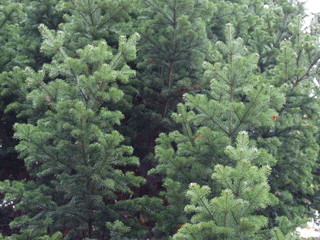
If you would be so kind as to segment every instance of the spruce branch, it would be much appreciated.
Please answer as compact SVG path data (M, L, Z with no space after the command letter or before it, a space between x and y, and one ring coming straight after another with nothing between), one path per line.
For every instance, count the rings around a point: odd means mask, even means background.
M7 23L13 14L17 9L18 8L12 8L9 14L5 15L7 16L5 17L0 25L0 29Z
M193 101L189 99L187 100L191 102L192 102L200 112L204 114L219 128L226 134L229 136L230 136L230 134L227 130L223 128L221 124L209 114L205 111L206 110L202 108L201 105L200 105Z

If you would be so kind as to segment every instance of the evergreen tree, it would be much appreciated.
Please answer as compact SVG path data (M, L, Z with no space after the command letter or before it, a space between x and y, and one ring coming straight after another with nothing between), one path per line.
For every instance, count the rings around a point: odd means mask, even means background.
M232 0L228 1L212 0L118 0L114 1L66 0L3 0L0 5L0 153L0 180L8 179L0 184L1 199L5 193L5 205L0 200L0 225L4 226L13 219L11 233L5 226L0 232L11 237L0 236L0 239L131 239L153 238L158 239L194 239L190 233L198 231L195 239L293 239L289 233L314 210L319 210L319 92L319 38L315 19L310 33L304 31L302 21L304 14L303 4L293 0ZM252 185L247 187L254 192L264 186L264 190L256 199L261 205L250 205L253 199L249 192L238 193L234 188L243 182L242 175ZM234 148L239 134L246 140L245 156L234 161L241 144ZM137 62L132 62L135 58L137 36L135 30L141 33ZM226 203L226 197L234 203L241 203L237 209ZM45 23L40 27L44 41L40 53L41 37L38 29L40 23ZM27 173L13 148L17 149L26 167ZM269 206L275 196L279 199L278 204ZM162 189L161 200L147 196L157 196ZM208 210L215 210L213 217L208 215ZM233 218L222 218L225 212ZM141 157L140 167L135 156ZM250 142L242 131L248 132ZM162 213L156 214L161 205ZM14 140L12 125L16 131ZM268 175L271 183L265 183ZM154 147L158 166L153 154Z
M45 235L45 232L36 230L32 231L33 230L25 231L24 231L20 234L13 234L12 236L8 237L3 237L0 233L0 240L39 240L61 240L62 238L62 234L59 232L56 233L51 236Z
M6 92L3 85L5 82L2 78L2 72L11 70L15 66L24 66L31 63L32 59L28 58L27 52L24 44L27 38L26 36L22 34L24 28L19 24L26 19L26 14L23 10L23 5L20 3L7 0L2 3L0 14L0 48L1 52L0 61L0 82L1 86L0 97L1 95L0 104L0 179L11 177L13 177L10 172L10 162L15 160L16 156L13 150L15 143L12 139L12 122L15 122L15 116L8 114L4 111L12 99L15 94ZM20 167L16 168L20 170Z
M111 1L97 0L93 1L83 0L72 1L62 0L56 6L60 12L64 13L64 18L65 22L62 27L65 33L67 47L72 51L76 50L94 42L103 39L107 40L109 46L116 47L118 43L118 38L122 35L128 35L133 33L131 15L136 6L136 0L123 0Z
M8 178L12 179L25 178L26 176L25 172L21 166L21 162L16 159L17 155L14 149L16 142L12 138L13 132L12 127L15 122L20 121L25 121L24 114L18 115L22 112L26 112L26 105L16 106L24 102L23 91L24 85L22 80L24 76L22 68L29 66L37 68L48 60L39 53L41 38L38 27L41 21L55 28L61 19L59 14L54 9L56 0L48 1L6 1L0 4L1 9L0 14L1 22L0 47L2 52L0 62L0 83L1 87L0 96L0 127L1 131L0 140L3 147L0 149L1 167L0 179Z
M143 69L141 76L144 81L145 93L146 97L145 101L153 105L154 112L158 114L163 118L167 117L174 108L177 102L179 102L183 93L195 88L194 84L199 84L199 73L201 73L201 65L205 58L205 52L210 45L206 37L205 23L209 20L212 7L208 1L187 0L187 1L174 0L165 2L154 0L149 1L145 1L146 9L142 14L146 14L146 21L144 18L142 23L143 27L140 31L142 36L142 46L141 57L143 62L139 64Z
M136 84L139 90L133 98L133 102L136 106L134 112L130 112L130 117L129 128L138 129L131 134L135 140L134 145L138 155L142 158L148 157L142 162L146 167L141 170L144 174L153 164L153 156L147 156L154 151L155 141L160 132L173 130L173 124L169 117L176 106L182 100L182 96L185 92L198 91L203 87L200 78L202 71L201 66L206 56L206 52L210 45L206 35L205 23L209 21L212 10L212 6L209 1L189 0L171 0L167 1L155 0L143 1L136 26L141 36L141 40L139 44L138 61L138 78L140 82Z
M88 45L84 48L77 50L78 58L69 57L64 48L64 32L52 32L42 25L41 29L44 39L42 50L46 55L53 57L52 63L44 65L42 71L36 72L30 69L26 69L28 76L27 82L31 90L27 97L33 102L35 110L42 109L45 114L34 124L16 124L16 130L15 137L21 140L17 148L24 160L29 173L35 180L25 183L18 182L14 183L5 182L3 186L9 194L13 190L15 194L10 194L5 198L16 203L16 209L27 213L16 219L10 226L25 229L35 226L38 230L48 230L49 234L59 230L63 231L66 239L71 239L77 237L90 237L106 235L105 222L121 219L121 212L116 213L114 203L121 199L118 194L132 194L130 187L137 187L143 180L129 172L124 172L116 168L121 166L138 164L138 160L131 156L132 148L121 144L123 137L115 130L113 126L120 123L122 116L121 112L109 110L107 106L108 102L115 102L120 100L124 94L118 89L117 82L126 81L135 74L126 64L126 60L132 60L135 56L135 46L138 36L134 35L126 41L125 37L120 38L118 54L113 55L106 43L102 41L94 45ZM50 82L46 83L46 77L52 78ZM88 67L93 67L89 72Z
M25 18L25 14L22 9L22 5L16 2L5 0L3 3L2 8L0 14L0 33L1 31L0 43L2 53L0 59L0 66L1 72L5 70L11 70L12 66L25 64L29 60L25 53L19 53L19 48L23 48L23 44L26 37L21 35L22 28L19 24Z
M258 147L272 154L278 160L271 171L271 191L281 200L277 206L269 207L264 213L269 216L269 225L281 225L282 221L288 222L283 216L288 217L290 222L284 232L292 231L297 224L306 216L312 216L311 208L318 209L318 169L317 165L319 144L317 141L319 104L317 96L319 88L315 82L319 72L319 53L317 39L302 30L303 5L285 1L254 1L250 4L240 1L215 3L216 9L221 9L221 14L217 12L213 18L226 22L230 19L235 25L234 35L240 37L245 44L248 51L260 53L255 58L256 67L252 69L255 74L246 76L251 66L230 68L230 66L243 65L238 59L230 65L233 54L228 54L228 48L222 47L222 53L213 49L214 67L206 63L207 75L212 79L211 90L202 94L186 95L185 104L178 107L178 112L173 118L184 127L182 131L170 133L168 138L163 135L159 140L158 155L160 165L157 166L157 172L165 173L166 195L170 204L168 212L181 211L184 199L183 194L177 195L185 190L188 182L196 182L205 185L212 180L202 180L209 177L215 164L228 161L221 149L231 143L239 131L244 130L248 131L252 139L256 141ZM228 34L221 37L218 29L212 28L214 32L210 36L213 40L218 39L228 40ZM241 79L243 76L245 80L243 85L239 87L240 91L231 86L234 79ZM235 11L238 5L243 11ZM234 49L238 48L236 43L232 45ZM229 4L232 8L222 8ZM254 76L258 76L258 80L252 80Z
M115 68L125 65L126 59L124 55L129 56L134 54L134 38L132 41L132 45L129 50L133 53L123 52L128 50L123 40L120 47L116 39L120 36L121 32L126 33L131 32L128 12L131 11L135 1L95 1L94 3L90 1L60 1L58 6L56 1L29 2L29 12L35 12L40 13L43 9L47 9L46 14L50 15L50 9L57 8L60 12L64 12L66 23L59 25L63 32L58 32L56 40L53 36L47 34L47 45L58 44L59 48L51 50L46 54L45 58L49 60L52 56L54 61L50 64L45 64L41 72L45 71L43 79L38 79L40 83L29 84L31 83L24 79L42 75L41 73L37 74L30 69L26 71L16 68L10 72L4 72L2 76L3 96L12 95L17 96L10 101L6 107L6 111L11 111L16 114L20 118L27 118L30 124L36 127L41 119L57 122L58 115L51 115L49 118L46 113L53 110L52 104L56 103L52 96L46 92L46 86L55 93L62 88L63 92L56 93L64 95L69 92L75 94L76 89L71 91L70 89L74 87L72 81L70 82L68 88L64 89L64 83L68 78L72 78L78 84L84 84L84 82L78 82L80 76L84 74L88 77L92 75L92 79L86 79L88 87L96 94L95 99L90 99L90 102L95 101L97 106L89 106L95 109L86 113L95 115L95 111L99 111L107 104L109 112L104 111L100 114L107 118L113 118L113 120L102 119L103 116L98 120L105 122L95 126L98 130L91 129L89 135L94 131L100 131L99 128L105 128L103 133L115 143L106 143L110 147L114 146L114 154L120 158L119 163L102 167L100 171L106 170L105 168L115 168L114 178L127 179L128 187L126 187L126 182L122 187L119 185L113 196L116 200L119 215L109 219L113 221L118 218L124 218L130 225L134 226L134 232L138 234L141 225L147 228L141 219L147 218L151 211L150 204L154 207L159 205L161 201L147 197L139 198L127 202L123 201L140 195L129 191L129 177L133 179L132 185L137 186L142 180L128 174L122 177L121 172L136 168L137 159L129 156L130 148L120 146L123 137L115 131L111 131L112 128L116 130L122 115L118 109L122 105L118 103L124 99L122 91L116 89L127 85L134 72L128 68L109 70L104 65L103 72L96 73L98 68L106 61L111 61L112 54L114 54L114 60L109 64L114 64ZM41 203L51 205L50 198L46 195L56 194L56 187L60 184L52 185L47 189L46 187L48 183L53 181L52 173L41 175L41 178L37 178L32 166L28 171L32 176L31 179L36 181L34 187L31 182L30 189L25 189L25 185L20 185L17 181L15 187L21 191L10 198L13 199L15 204L24 197L19 194L25 191L31 193L35 191L34 195L45 196ZM28 215L33 219L26 221L22 219L21 221L26 223L21 227L17 218L18 225L11 223L12 227L24 228L29 226L35 219L41 226L48 225L52 220L51 212L45 216L48 222L44 223L40 220L39 221L33 217L44 209L29 209ZM110 80L110 92L105 93L106 89L105 83L97 83L96 88L92 88L91 83L94 74L107 74L102 78L106 81ZM69 230L76 231L77 226L67 227L56 221L52 228L64 229L64 236ZM69 66L73 63L62 63L65 61L73 61L74 64L84 64L76 67L84 67L75 71L71 71ZM85 51L91 56L91 60L80 59L79 51ZM107 228L103 219L100 225L102 229L96 229L97 234L103 234ZM27 22L30 23L29 30L33 31L31 26L36 25L37 17L28 18ZM66 204L65 199L59 192L59 197L54 200L60 204ZM103 44L104 39L111 43L111 46L119 46L120 51L119 54L115 48ZM104 53L99 53L100 58L98 61L93 55L98 51L107 51ZM6 191L11 191L10 182L4 183ZM56 24L46 21L49 18L42 20L55 29ZM103 201L106 205L113 201L104 197ZM17 209L17 213L24 212L25 205ZM109 224L108 228L115 232L119 227L112 228L113 224ZM55 130L55 124L43 131ZM44 193L36 190L43 187L48 191ZM68 169L69 172L64 174L75 174L74 169ZM65 146L64 150L71 154L72 151ZM58 136L62 137L58 132L55 136L56 141L58 141ZM88 5L94 8L93 11L88 11ZM39 88L39 84L43 87L41 91L35 91ZM95 47L95 49L86 45L90 43ZM87 24L89 20L93 20L92 24ZM100 76L95 75L96 82ZM47 168L48 173L54 170ZM52 144L52 139L50 139L48 145ZM59 147L50 146L55 150ZM94 141L99 141L97 136ZM108 115L114 113L114 117ZM102 196L98 196L99 202ZM130 212L128 209L128 203L130 206ZM133 183L136 178L137 184ZM29 200L33 202L38 202L31 199ZM58 210L60 211L63 216L63 210ZM105 145L102 149L107 149ZM105 217L106 222L109 217ZM73 140L68 139L74 144ZM77 187L74 183L73 188ZM49 229L50 233L54 230ZM61 135L67 136L67 133ZM113 75L108 78L109 74ZM63 35L63 39L59 37ZM59 83L55 83L56 79ZM98 158L98 154L94 158ZM105 156L110 158L113 156ZM128 164L124 163L128 160ZM54 220L58 220L57 216ZM51 159L53 164L54 159ZM54 22L55 18L51 20ZM114 160L117 161L116 156Z
M17 141L13 139L13 124L17 122L26 122L25 114L31 108L25 102L23 90L24 86L23 80L25 77L22 68L28 65L37 68L43 64L47 59L39 53L41 37L37 27L40 22L44 22L54 28L61 18L54 9L55 1L22 1L6 0L0 2L0 47L1 51L0 62L0 156L0 179L24 179L29 178L22 161L17 158L18 154L14 149ZM11 233L7 225L15 215L12 211L12 206L9 206L0 208L0 225L4 234Z
M183 211L185 204L185 192L190 182L194 182L203 185L207 185L215 190L215 181L211 181L212 170L216 164L221 163L227 164L229 160L222 149L233 143L239 131L253 129L259 126L273 126L272 116L276 115L275 109L281 107L283 103L283 96L278 89L268 87L267 80L257 71L258 54L248 53L241 39L233 39L233 27L229 24L226 29L226 43L218 42L217 47L221 50L215 54L219 59L215 65L205 63L206 71L205 75L208 79L212 79L210 91L200 94L185 94L185 104L178 105L178 112L173 115L176 122L181 124L183 128L181 132L176 131L160 135L156 149L156 155L159 161L158 165L151 173L158 172L163 173L165 177L164 184L166 188L165 195L170 204L164 214L173 214L179 224L186 221ZM275 161L261 157L261 164L268 164L272 166ZM173 231L177 227L169 222L167 226Z
M230 146L226 147L225 151L228 156L233 162L234 167L220 165L216 165L212 176L222 188L221 195L209 200L210 190L208 186L200 186L194 182L190 184L187 194L190 199L191 204L185 207L185 211L192 214L191 223L184 224L174 236L173 239L263 239L263 234L261 230L266 227L268 219L264 216L255 214L259 211L274 201L275 197L270 194L269 189L270 189L267 178L271 171L269 166L256 167L252 162L259 162L258 158L261 152L255 148L250 148L249 138L247 132L240 132L237 138L237 144L236 148ZM268 157L272 160L272 155Z
M109 46L115 49L118 47L118 38L122 35L128 36L134 33L137 11L138 11L139 1L135 0L127 0L107 1L101 0L95 1L82 0L78 1L60 1L57 7L64 15L65 23L61 25L61 29L65 32L66 44L68 54L74 55L77 49L93 43L102 39L106 40ZM132 78L130 82L118 84L125 94L121 101L114 104L110 103L110 109L117 109L124 113L125 117L122 121L122 125L118 130L126 136L132 136L131 131L136 132L135 128L128 131L127 125L130 117L128 115L133 113L137 113L137 109L133 109L133 97L138 91L135 86L136 78ZM124 141L129 144L133 144L130 140L129 138ZM130 66L135 69L135 63L131 62Z
M313 186L318 186L318 171L317 162L319 147L316 137L318 131L319 103L317 98L318 88L315 79L319 73L319 51L317 38L304 31L302 21L304 16L303 5L297 1L287 1L254 1L247 6L247 10L239 17L241 24L233 21L236 27L236 35L243 38L249 50L257 52L259 56L258 67L273 86L281 88L286 100L285 105L278 109L279 114L275 115L275 128L258 127L252 131L252 138L256 139L259 147L267 149L274 154L278 161L272 172L271 190L282 200L278 207L269 209L269 217L274 220L283 215L288 216L295 226L301 217L310 214L310 207L318 209L318 201L317 192Z

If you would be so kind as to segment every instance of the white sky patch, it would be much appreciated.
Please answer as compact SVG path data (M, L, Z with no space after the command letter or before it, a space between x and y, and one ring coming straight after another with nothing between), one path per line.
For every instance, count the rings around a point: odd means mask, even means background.
M313 17L313 14L320 13L320 0L301 0L301 2L305 3L306 12L308 16L305 19L305 23L308 27L310 24L310 22Z
M307 227L303 228L299 227L296 229L300 236L301 237L305 239L306 237L307 239L314 238L319 239L320 233L320 227L313 219L312 221L307 223ZM319 216L318 214L315 215Z
M296 230L300 236L301 237L304 239L311 239L309 238L315 239L319 239L320 235L320 229L319 220L320 215L318 211L316 211L315 214L315 220L313 219L309 222L308 222L306 227L300 227L296 228Z

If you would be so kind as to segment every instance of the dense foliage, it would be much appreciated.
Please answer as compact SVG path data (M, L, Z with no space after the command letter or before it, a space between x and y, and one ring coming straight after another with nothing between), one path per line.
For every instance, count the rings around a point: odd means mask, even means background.
M320 69L319 26L304 27L303 20L305 16L303 4L295 0L234 0L230 1L212 0L40 0L2 0L0 7L0 239L52 239L128 239L294 239L294 228L306 221L320 208L320 185L319 152L320 148L319 121L320 104L319 77Z

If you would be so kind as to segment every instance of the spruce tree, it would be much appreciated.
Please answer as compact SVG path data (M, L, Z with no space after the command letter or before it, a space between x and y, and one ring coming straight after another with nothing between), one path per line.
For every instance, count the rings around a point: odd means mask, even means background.
M44 231L34 230L29 230L25 231L24 231L20 234L14 234L9 237L4 237L4 236L0 234L0 240L40 240L61 240L62 238L62 234L59 232L56 233L51 236L46 235Z
M131 148L120 144L124 138L116 130L123 116L119 110L124 103L118 104L126 97L120 88L125 90L124 86L128 85L129 79L134 76L134 72L126 64L127 60L134 57L135 51L135 36L127 44L121 33L131 32L128 12L132 10L134 1L119 1L113 2L97 1L93 2L89 1L59 2L52 1L45 6L49 9L55 8L64 13L66 22L60 25L61 31L56 34L51 33L42 26L46 36L43 48L47 60L53 58L52 63L44 65L39 73L35 72L29 67L25 72L17 68L10 72L3 73L2 78L4 95L14 93L18 98L13 101L6 107L8 111L14 111L18 117L27 118L30 124L17 126L17 138L24 139L23 129L38 127L37 132L54 130L53 139L41 143L55 152L60 148L67 152L70 158L73 151L66 146L58 146L56 141L65 136L70 143L69 148L73 143L80 147L82 143L77 143L74 137L64 129L56 132L59 116L63 115L62 111L69 112L67 105L65 110L58 98L67 94L72 101L86 101L87 107L78 105L82 110L83 115L89 114L92 127L85 133L92 152L99 148L90 164L98 171L98 164L100 168L99 173L93 175L95 183L84 188L92 187L93 195L99 195L86 200L74 202L78 205L73 209L69 206L57 210L56 205L66 204L71 194L63 186L69 181L68 174L75 176L74 180L78 177L82 181L77 171L71 167L67 168L60 180L53 180L56 176L48 166L39 162L37 166L49 172L38 177L37 170L33 172L34 164L28 165L28 171L33 181L22 184L18 182L4 182L2 192L7 192L6 199L11 199L16 204L24 199L33 202L35 207L31 208L24 204L16 206L17 213L26 213L26 215L16 219L11 225L14 229L28 229L34 224L39 224L39 232L47 232L52 234L56 229L61 230L67 238L76 233L83 236L90 235L90 231L97 235L109 234L118 236L127 229L117 222L120 218L133 227L129 234L138 236L144 232L141 227L150 228L141 222L151 214L150 205L154 207L160 204L159 200L146 197L136 198L138 194L130 191L131 186L137 186L143 181L129 173L128 169L135 169L138 162L136 158L130 156ZM77 210L85 215L86 210L80 211L82 205L89 202L95 204L106 204L99 211L92 221L99 224L91 231L87 221L87 232L76 232L83 227L77 220L75 226L65 226L62 217L53 216L44 209L39 208L36 204L50 205L50 210L62 216L69 211L77 214ZM40 121L51 121L56 123L45 129L38 126ZM29 12L36 11L35 6L41 7L41 2L32 2ZM103 193L96 194L109 183L117 186L112 186ZM71 182L69 186L75 191L81 185ZM68 121L73 121L71 116L67 119L61 120L61 124L65 127ZM110 169L108 178L115 179L116 185L106 179L108 172L106 168ZM82 166L82 171L89 175L91 170ZM35 17L28 19L29 23L36 24ZM112 207L108 207L117 201L117 211ZM22 238L28 236L28 230L23 231ZM88 4L94 8L94 13L88 10ZM103 138L108 140L104 145L99 143ZM91 86L92 79L96 79L97 83ZM97 179L99 174L103 174L102 180ZM34 137L41 141L41 137L35 134ZM43 218L39 220L36 214L40 214ZM43 153L36 153L39 159ZM72 71L70 65L78 69ZM53 112L52 116L48 116L47 112ZM39 196L35 201L31 196ZM89 55L80 57L80 53ZM120 44L115 40L120 37ZM108 191L110 199L105 196ZM55 165L53 158L50 164ZM55 29L55 25L47 24ZM76 108L75 115L80 110ZM100 167L103 160L105 165ZM49 223L51 228L46 230ZM27 77L31 81L24 81ZM27 153L20 154L27 157ZM114 163L106 164L110 160ZM93 22L88 24L92 17ZM85 76L86 79L78 80ZM106 151L103 157L102 151ZM61 189L66 190L63 194ZM108 211L112 212L109 217ZM77 126L74 131L78 131ZM26 192L25 196L21 193ZM49 89L50 93L45 91Z
M279 109L276 121L275 129L259 129L255 135L257 138L260 146L272 151L279 161L274 168L271 176L274 180L271 184L272 190L282 200L276 211L270 209L270 216L275 217L281 215L287 216L291 219L298 219L311 213L310 208L318 209L319 207L317 190L311 186L318 186L319 181L318 170L318 162L319 142L317 142L319 111L319 101L316 96L319 88L313 79L319 74L318 60L320 59L320 53L314 38L308 34L302 32L299 26L299 18L297 21L291 25L290 30L292 33L292 40L280 44L281 48L276 59L277 65L269 71L266 74L274 85L282 88L286 98L286 104ZM269 140L277 138L278 142L273 142L271 145Z
M236 9L241 9L240 4L243 10L238 12L239 16L231 21L236 29L236 35L242 38L248 47L249 51L253 51L259 54L258 66L260 71L269 79L269 83L282 90L287 103L277 110L279 114L275 115L275 128L258 127L254 129L252 137L258 141L258 146L272 152L278 161L272 172L271 190L282 200L278 207L269 209L269 217L274 220L283 215L289 217L294 224L298 224L301 218L310 214L310 207L318 209L317 188L311 187L319 184L317 161L319 148L317 140L319 103L317 98L319 86L315 82L319 73L319 44L317 38L308 33L303 23L304 13L303 4L297 1L285 1L253 1L249 4L245 3L227 3L231 5L236 4ZM221 18L229 22L229 15Z
M139 64L143 68L141 75L144 81L146 102L152 105L155 113L161 115L161 119L167 117L174 108L177 102L179 102L183 93L195 88L194 84L199 84L199 72L201 73L201 65L205 58L205 51L210 46L206 36L205 23L210 19L211 4L207 1L188 0L186 1L174 0L165 2L156 0L145 1L146 8L142 14L146 15L142 23L144 27L140 30L142 37L142 46L141 57L143 62Z
M0 184L1 199L5 192L6 208L0 203L0 224L4 225L14 217L19 216L11 223L12 233L5 227L2 234L18 233L4 239L140 239L145 238L168 239L172 236L177 239L193 238L188 231L198 230L197 238L222 239L281 239L292 238L288 233L315 210L319 208L319 78L319 41L316 25L309 34L303 28L303 5L297 1L281 0L224 1L216 0L149 0L145 1L129 0L106 1L102 0L39 0L4 0L0 5L0 84L0 179L8 179ZM199 199L218 204L223 208L227 196L233 196L233 201L248 204L251 200L234 193L232 186L237 181L237 172L241 166L259 178L253 185L259 188L259 182L267 188L260 200L263 205L241 215L241 209L224 208L227 212L235 213L236 224L227 218L226 229L217 210L214 224L207 216L207 212ZM226 147L236 145L238 135L242 136L245 130L250 138L246 152L259 148L259 157L246 164L240 159L237 164ZM135 30L141 33L137 59L134 63L136 38ZM27 169L26 174L21 163L17 164L17 154L14 148L16 144ZM158 196L160 189L163 202L161 214L156 215L162 200L148 197ZM38 29L39 23L45 23L41 30L44 42L39 53L41 38ZM271 206L267 200L274 198L269 192L278 198L278 204ZM145 175L151 167L155 167L145 181L136 175ZM221 179L232 181L227 187ZM141 157L141 166L133 155ZM265 182L268 174L270 189ZM12 140L14 122L16 134ZM154 146L158 166L153 154ZM198 198L197 193L203 194L203 198ZM237 152L239 148L227 148ZM155 146L155 139L160 135Z
M220 195L209 200L208 197L212 194L209 186L201 186L196 183L190 183L187 195L190 200L190 204L185 207L185 211L192 214L191 223L187 223L182 226L174 236L173 239L204 239L262 239L267 237L261 230L267 226L268 219L264 216L256 214L258 210L262 211L266 206L274 202L275 198L269 191L270 189L267 178L272 169L267 165L260 167L255 166L254 162L259 162L259 156L261 153L257 148L251 148L247 132L240 132L236 141L236 148L229 146L225 149L226 154L232 161L232 166L216 165L212 177L223 188ZM268 158L272 159L271 154Z
M64 13L64 18L65 22L62 27L66 35L66 44L68 45L68 49L75 50L98 40L104 39L108 41L108 45L114 47L118 46L118 38L122 35L128 35L133 33L132 27L133 23L131 16L132 12L136 9L136 0L124 0L110 1L98 0L94 1L82 0L71 1L63 0L58 3L56 7L60 12Z
M0 42L0 46L2 53L0 59L0 84L1 88L0 95L0 128L1 130L0 139L2 146L0 150L0 167L1 165L0 179L4 179L8 178L13 179L27 178L26 174L22 166L21 161L17 160L17 154L14 150L14 147L17 142L12 138L13 132L12 126L15 122L22 121L26 121L25 114L21 112L27 112L27 105L24 105L24 94L23 92L24 84L22 80L24 78L23 67L30 66L37 69L45 62L49 60L39 53L41 38L40 34L38 30L38 25L43 22L55 29L62 18L54 9L57 1L20 1L6 0L0 4L1 9L0 14L0 29L1 33Z
M215 190L215 182L210 178L215 165L220 163L227 164L229 160L222 149L234 142L236 137L240 131L251 129L260 126L274 126L272 118L276 113L275 109L282 106L284 98L279 89L268 87L267 80L257 70L258 55L247 51L241 39L233 39L234 30L231 24L228 24L225 31L226 43L218 42L217 47L221 50L216 52L218 60L216 64L205 63L206 71L205 75L208 79L212 79L210 90L205 93L197 94L184 94L185 103L178 105L178 112L173 115L175 121L182 125L183 130L160 135L156 149L156 156L160 163L151 173L157 172L164 174L165 195L169 202L167 209L164 214L174 215L178 223L186 222L186 215L182 213L185 205L185 192L189 183L193 182L203 185L207 185ZM261 164L273 165L275 161L261 157ZM175 231L176 226L168 222L164 227Z
M143 162L145 168L140 170L144 174L154 163L153 156L147 156L154 152L155 140L160 132L167 131L174 129L170 116L173 110L175 110L177 103L181 102L182 96L185 92L198 91L203 87L200 78L202 71L201 66L206 57L206 52L210 45L206 35L205 23L209 21L212 10L212 5L209 1L189 0L171 0L167 1L155 0L142 1L144 2L140 6L139 16L136 23L138 32L142 35L139 43L138 62L138 82L135 84L139 91L134 95L133 102L135 106L134 112L130 112L128 124L131 129L133 128L138 130L131 133L133 136L135 149L141 158L147 158Z
M65 33L66 42L68 54L75 54L75 50L102 39L106 40L109 46L115 49L118 47L118 38L122 35L128 36L135 32L136 19L135 19L138 14L139 1L135 0L128 0L106 1L101 0L95 1L81 0L79 1L62 1L57 5L57 9L64 14L65 23L61 24L61 28ZM118 129L122 134L126 136L125 142L129 144L134 144L134 141L130 141L130 137L134 136L136 131L130 124L133 120L129 118L131 114L136 114L140 111L134 108L133 97L138 91L136 84L137 80L136 78L132 78L128 83L119 83L120 88L125 92L124 97L115 105L110 103L109 108L121 110L125 116L122 121L122 125ZM131 61L130 66L135 69L135 63Z
M26 122L25 114L30 108L25 102L23 89L25 85L23 82L24 77L23 68L26 66L32 66L36 69L44 63L47 59L39 53L41 38L40 34L37 28L40 22L44 22L54 29L61 19L59 14L54 10L56 0L48 1L24 1L6 0L0 2L0 47L1 51L0 62L0 180L9 179L27 179L28 175L24 167L23 161L17 158L18 155L14 148L17 143L13 138L13 124L17 122ZM12 210L12 206L8 206L0 208L0 225L4 234L11 233L7 225L15 215Z
M117 86L117 82L125 82L135 74L126 64L126 60L132 60L135 56L135 45L139 35L134 35L127 40L124 36L120 38L118 54L114 55L104 41L77 50L78 57L70 57L66 52L64 46L64 32L52 32L42 25L40 29L45 39L41 49L45 54L53 58L51 64L45 64L38 73L30 69L26 69L28 77L27 81L30 91L27 97L31 100L36 111L42 110L45 114L33 124L16 124L16 131L15 136L20 142L17 148L23 158L29 173L35 180L26 183L16 182L4 182L3 186L8 193L6 199L14 201L18 210L26 212L26 214L15 219L10 226L25 229L29 229L35 227L40 230L47 230L51 234L59 230L64 232L65 239L72 239L76 237L91 238L108 234L104 223L123 218L120 211L116 212L114 204L122 198L118 194L132 194L131 187L137 187L143 180L129 172L125 172L117 168L122 166L138 164L138 160L131 156L132 148L121 144L123 137L114 128L120 121L123 116L119 111L108 110L108 102L118 102L124 94ZM52 80L47 83L48 78Z
M23 19L24 21L25 13L22 9L22 5L16 2L5 0L3 3L2 8L0 14L0 24L1 38L0 36L1 50L2 52L0 60L0 66L1 72L6 70L10 70L14 65L22 65L26 62L28 62L28 59L25 53L21 54L18 49L21 48L26 37L21 35L21 27L19 24Z
M178 107L178 113L174 115L174 119L184 127L183 131L170 133L168 137L160 136L158 149L162 151L157 153L159 160L158 172L166 173L167 197L171 198L169 208L182 209L183 194L178 197L177 193L185 190L190 177L199 181L211 174L210 169L220 161L228 161L221 149L231 143L239 130L246 130L255 141L258 147L272 154L277 160L271 172L271 190L280 200L277 206L268 207L265 213L270 220L269 225L283 225L282 222L288 222L283 232L293 231L295 226L312 214L311 208L318 209L318 169L317 165L319 144L317 139L319 103L317 97L319 88L315 82L319 73L318 61L319 57L318 43L315 37L303 30L302 20L303 16L303 8L301 4L288 1L254 1L249 4L245 2L222 2L215 5L218 10L212 18L226 23L230 20L235 26L234 35L241 38L249 53L257 53L255 73L260 80L250 81L250 77L245 75L249 67L238 67L230 71L230 67L225 67L226 54L221 55L221 51L216 51L213 47L214 67L210 64L205 64L207 71L206 76L213 80L211 90L198 94L185 96L186 103ZM248 85L242 87L243 92L235 91L235 97L230 97L232 90L225 82L230 81L233 75L237 78L245 76ZM210 39L228 41L228 35L221 36L219 29L211 27L208 31ZM258 91L261 90L261 101L250 96L250 92ZM250 101L255 103L248 109L246 117L242 118L241 111L250 105ZM178 176L169 166L182 172ZM198 165L205 169L195 174ZM213 21L206 26L212 26L218 22ZM224 5L230 5L230 8L223 8ZM212 167L206 168L212 161ZM233 65L240 64L237 60ZM168 184L172 184L169 190Z
M19 175L18 171L21 167L16 166L17 172L11 172L10 162L13 161L18 165L14 151L14 147L15 143L12 139L12 124L16 121L14 114L7 114L5 110L8 104L10 104L15 95L14 93L11 93L5 89L6 80L3 79L3 72L12 70L16 66L25 66L28 64L32 63L33 59L29 58L24 44L28 38L23 33L23 27L19 24L26 20L26 14L21 3L7 0L1 3L0 20L0 48L1 52L0 61L0 82L1 86L0 95L0 151L0 179L9 178Z

